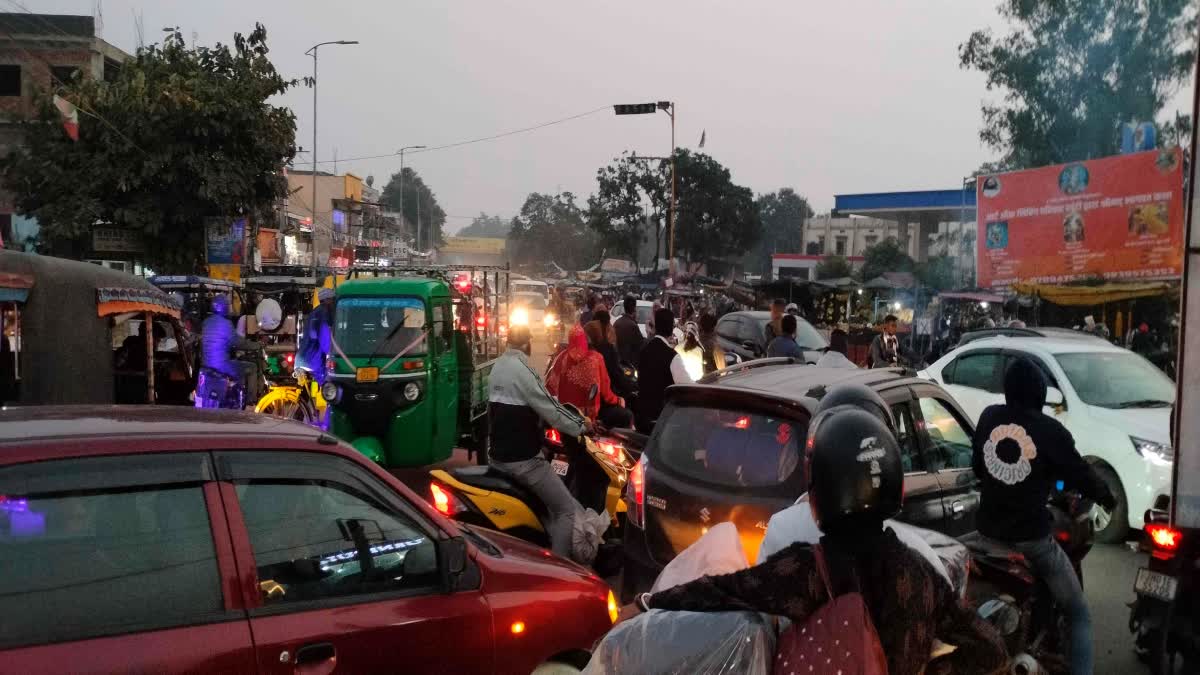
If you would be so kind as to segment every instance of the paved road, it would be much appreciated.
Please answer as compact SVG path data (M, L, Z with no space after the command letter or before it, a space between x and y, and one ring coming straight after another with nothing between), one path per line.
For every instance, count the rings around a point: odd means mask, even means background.
M1128 630L1128 604L1133 598L1132 585L1137 569L1145 563L1145 556L1131 551L1128 546L1096 546L1084 561L1085 588L1093 618L1094 641L1096 652L1096 675L1120 675L1148 673L1149 669L1134 657L1132 636ZM428 494L428 468L395 471L398 476L424 499ZM536 340L530 362L539 373L544 370L548 354L546 341ZM466 452L460 449L448 460L439 466L463 466L469 463Z

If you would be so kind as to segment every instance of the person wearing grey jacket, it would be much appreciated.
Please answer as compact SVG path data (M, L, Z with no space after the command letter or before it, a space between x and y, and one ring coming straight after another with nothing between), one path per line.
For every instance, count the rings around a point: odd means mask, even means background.
M490 429L490 466L529 489L543 501L549 513L548 531L553 553L570 558L574 515L581 507L541 453L543 422L569 436L578 436L591 431L591 423L559 402L547 392L539 376L528 364L531 337L527 327L515 326L510 329L507 351L498 358L488 377L488 390Z

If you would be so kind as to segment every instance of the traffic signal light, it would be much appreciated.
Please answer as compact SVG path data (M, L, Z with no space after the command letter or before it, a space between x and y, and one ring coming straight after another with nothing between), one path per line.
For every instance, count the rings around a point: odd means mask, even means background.
M657 109L657 104L653 103L644 103L640 104L618 104L613 106L616 115L654 114Z

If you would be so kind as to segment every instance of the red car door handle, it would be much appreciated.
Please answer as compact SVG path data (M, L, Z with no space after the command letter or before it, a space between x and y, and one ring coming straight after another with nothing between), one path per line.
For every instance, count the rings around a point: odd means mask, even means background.
M326 642L306 645L297 650L295 660L295 673L307 675L328 675L334 671L337 663L335 646L331 643Z

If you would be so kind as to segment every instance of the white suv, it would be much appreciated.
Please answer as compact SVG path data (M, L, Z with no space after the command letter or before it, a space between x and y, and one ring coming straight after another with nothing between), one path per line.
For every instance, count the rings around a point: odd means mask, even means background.
M1110 543L1122 540L1130 528L1142 528L1144 514L1160 495L1170 495L1173 457L1170 435L1170 417L1175 395L1174 382L1136 353L1098 341L1062 338L998 337L974 341L945 355L918 375L941 384L957 401L975 424L985 407L1004 402L1003 375L1011 359L1022 355L1041 367L1050 388L1046 412L1060 421L1072 434L1080 454L1094 467L1120 501L1109 526L1096 534L1099 541Z

